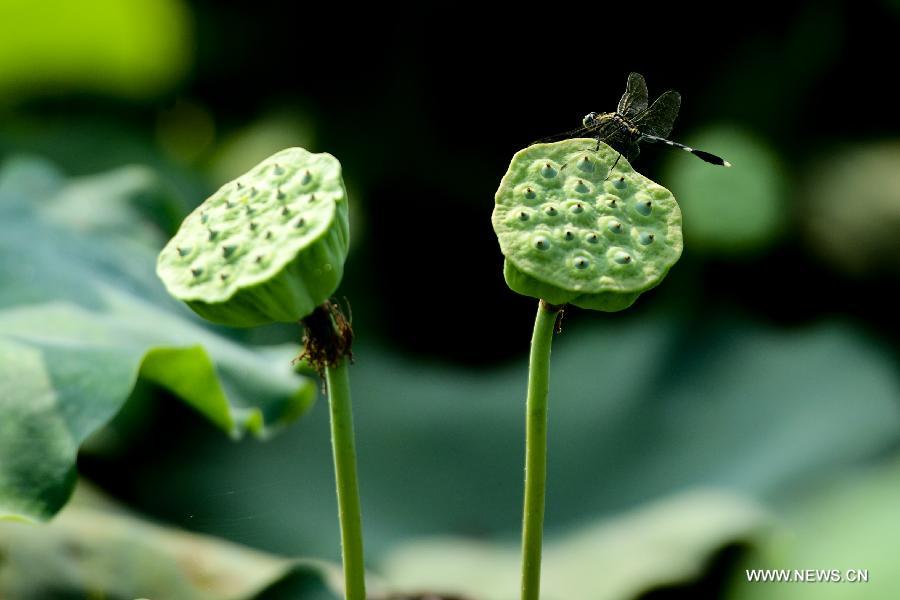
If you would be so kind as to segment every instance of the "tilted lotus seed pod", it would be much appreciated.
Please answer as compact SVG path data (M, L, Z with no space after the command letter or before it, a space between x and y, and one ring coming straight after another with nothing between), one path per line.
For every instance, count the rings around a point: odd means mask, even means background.
M596 152L597 141L590 139L571 139L549 144L536 144L517 152L496 193L492 222L505 258L504 275L509 287L520 294L539 298L556 305L570 304L602 311L617 311L629 307L641 293L657 285L682 253L681 212L670 191L636 172L616 151L603 143Z
M327 153L313 154L301 148L289 148L271 156L237 179L224 185L185 219L177 233L158 256L157 272L171 295L185 302L197 313L211 321L237 327L246 327L273 322L294 322L308 315L335 291L341 279L349 244L347 197L338 160Z

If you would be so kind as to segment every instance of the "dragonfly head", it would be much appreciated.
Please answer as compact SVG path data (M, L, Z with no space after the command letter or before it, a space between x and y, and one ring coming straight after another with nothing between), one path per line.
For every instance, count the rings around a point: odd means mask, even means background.
M588 127L592 126L596 124L598 114L595 112L591 112L584 116L583 121L583 127Z

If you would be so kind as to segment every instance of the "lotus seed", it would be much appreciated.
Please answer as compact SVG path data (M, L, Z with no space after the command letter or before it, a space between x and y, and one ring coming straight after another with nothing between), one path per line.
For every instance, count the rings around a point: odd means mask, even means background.
M255 222L251 222L250 221L249 226L252 231L254 231L258 228L258 224Z
M243 185L239 180L238 182L237 180L236 185L237 190L239 190L243 189Z
M527 213L523 211L519 213L519 220L523 221L527 221L529 217Z
M202 268L191 268L191 272L194 277L198 277L203 273Z
M533 189L534 188L528 187L525 191L525 197L529 199L533 199L536 195Z
M302 218L299 218L295 224L295 227L299 228L305 225L305 219L301 217Z
M584 208L582 204L578 203L574 205L570 209L572 213L579 214L583 212Z
M201 215L200 219L202 224L206 224L208 220L209 216L205 213L201 213Z
M557 172L553 167L551 163L546 163L541 170L542 175L547 178L551 178L556 176Z
M191 247L177 247L176 249L179 255L179 256L183 257L189 254L191 250Z
M237 247L236 245L226 245L222 247L223 256L228 259L235 251Z
M653 233L642 232L639 237L640 241L643 245L648 245L654 241L655 237Z
M265 235L265 239L269 240L272 239L273 235L271 231L267 231Z
M585 184L583 180L579 179L575 187L575 190L580 193L586 193L590 190L589 189Z
M583 269L587 267L589 263L588 260L582 257L580 257L575 259L574 263L575 267L579 269Z
M253 187L251 187L250 192L251 197L252 197L256 196L257 192L257 190L255 186Z
M609 222L608 227L609 231L613 233L621 233L622 229L622 224L614 220Z
M615 180L613 185L617 188L620 189L624 189L626 186L624 175L617 180Z
M290 215L291 213L288 207L286 206L282 208L281 215L286 217Z
M574 234L572 231L568 230L567 230L564 235L565 239L567 240L571 240L574 238Z
M305 170L303 175L301 179L301 185L305 185L309 183L311 181L312 177L311 173L309 170Z
M535 242L535 246L537 249L544 250L549 247L549 243L546 238L541 236L541 237L536 238Z
M274 166L274 170L273 171L275 175L280 175L284 174L284 170L280 165L276 163Z
M578 164L578 168L586 172L593 172L594 167L590 160L588 156L584 156Z
M263 255L257 255L255 258L255 262L257 263L261 263L263 260Z
M227 280L228 276L230 276L226 273L224 272L220 274L220 279L223 281Z
M280 186L278 186L276 196L278 200L284 200L286 196L285 195L282 190Z
M208 231L208 237L209 241L212 241L216 239L218 235L218 232L211 228Z
M596 243L599 241L599 237L597 233L590 233L586 238L589 243Z
M549 216L556 216L558 213L557 209L554 206L550 205L552 206L548 206L544 209L546 214Z
M649 200L643 201L636 203L635 207L637 211L641 214L645 216L650 214L652 210L652 202Z
M608 200L607 201L607 207L615 209L617 206L617 200L616 198L612 198Z
M615 255L614 259L616 263L623 264L627 264L631 262L632 258L628 253L620 252Z

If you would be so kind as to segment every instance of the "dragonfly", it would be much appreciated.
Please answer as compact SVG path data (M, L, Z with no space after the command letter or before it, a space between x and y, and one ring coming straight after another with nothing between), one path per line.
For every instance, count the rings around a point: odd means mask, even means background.
M588 137L597 139L597 151L602 141L620 153L612 168L614 168L623 154L631 162L639 155L641 143L647 142L680 149L714 165L730 167L731 163L716 155L668 139L681 104L681 95L675 90L666 91L648 106L648 89L644 78L640 73L631 72L627 79L626 90L619 102L616 111L604 113L591 112L584 116L581 127L565 133L540 140L541 142L578 137Z

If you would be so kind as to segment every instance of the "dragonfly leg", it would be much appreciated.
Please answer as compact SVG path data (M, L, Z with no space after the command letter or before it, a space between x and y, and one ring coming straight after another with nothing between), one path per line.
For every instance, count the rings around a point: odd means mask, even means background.
M623 154L619 153L614 163L610 169L609 170L607 176L604 180L608 179L617 165Z

